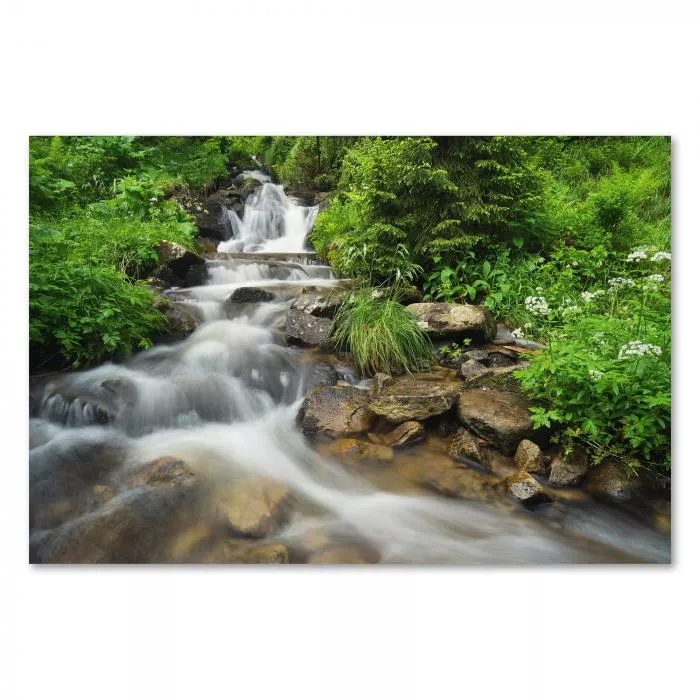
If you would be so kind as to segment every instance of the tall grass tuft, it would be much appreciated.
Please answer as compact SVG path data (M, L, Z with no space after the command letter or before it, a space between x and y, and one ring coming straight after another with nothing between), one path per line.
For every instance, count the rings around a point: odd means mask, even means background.
M433 353L432 345L427 335L420 327L415 317L402 306L393 294L387 298L373 296L371 287L350 294L345 298L334 319L333 338L337 345L347 348L353 355L358 371L364 376L370 376L377 372L392 374L428 370Z

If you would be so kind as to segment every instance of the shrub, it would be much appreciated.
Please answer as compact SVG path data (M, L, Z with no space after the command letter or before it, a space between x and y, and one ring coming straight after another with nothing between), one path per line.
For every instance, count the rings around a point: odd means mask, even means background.
M429 367L433 352L431 342L414 317L396 299L394 294L388 298L378 298L369 287L347 295L334 319L333 338L340 347L347 347L352 354L358 369L363 376L369 376L377 372L396 374L425 370Z

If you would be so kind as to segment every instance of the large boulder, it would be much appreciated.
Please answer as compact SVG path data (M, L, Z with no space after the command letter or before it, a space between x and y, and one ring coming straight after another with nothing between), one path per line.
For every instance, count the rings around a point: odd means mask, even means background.
M530 506L551 500L537 480L532 477L528 472L517 472L506 477L506 482L510 495L517 501L525 505Z
M461 423L467 428L492 444L505 454L513 456L519 443L526 438L532 438L535 433L530 414L528 401L522 395L483 389L468 389L460 393L457 405L457 412Z
M399 424L408 421L419 421L444 413L452 408L458 396L458 389L452 385L418 378L418 376L405 376L397 379L389 385L384 387L373 396L369 404L369 408L373 414L384 418L391 423Z
M258 538L267 536L282 524L288 512L289 491L283 484L264 477L250 476L238 480L218 494L217 499L218 508L230 528L239 535Z
M230 221L229 210L233 210L239 217L243 214L245 194L238 189L222 189L205 198L199 207L194 210L195 216L195 222L201 236L219 241L224 241L230 239L233 231Z
M313 390L306 397L297 415L297 420L304 434L319 433L334 436L350 435L366 432L371 426L373 417L368 408L368 404L370 397L369 392L349 386L325 386Z
M576 446L567 457L562 450L558 450L552 460L550 469L549 480L553 485L562 486L571 486L576 485L581 482L588 469L589 463L588 456L583 448Z
M488 342L496 335L496 323L491 313L486 307L464 304L438 303L412 303L405 308L417 318L420 326L433 338L459 338L468 337L481 342Z
M160 267L158 273L159 277L179 286L191 286L203 283L206 278L206 262L204 258L188 250L184 246L170 241L162 240L157 249Z
M154 302L155 308L162 312L165 316L167 320L167 330L156 337L157 341L166 341L179 340L188 336L194 332L199 324L199 320L195 311L183 302L174 302L163 295L156 295Z
M331 319L319 317L305 312L299 309L290 309L287 317L285 329L285 339L289 344L305 346L319 346L328 347L330 344L330 339L332 323Z
M320 293L311 291L304 289L301 295L297 297L291 305L291 309L295 310L318 317L327 318L332 318L342 302L340 295L337 291L330 291L327 293Z

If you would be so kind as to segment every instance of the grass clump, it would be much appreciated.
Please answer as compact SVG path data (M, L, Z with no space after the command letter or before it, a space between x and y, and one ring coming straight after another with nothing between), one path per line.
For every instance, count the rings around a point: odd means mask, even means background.
M334 319L333 339L338 346L347 348L353 355L358 370L364 377L379 372L394 374L428 370L433 354L432 344L426 333L421 329L415 317L398 302L394 293L387 298L380 298L372 294L372 289L368 288L350 294L345 298Z

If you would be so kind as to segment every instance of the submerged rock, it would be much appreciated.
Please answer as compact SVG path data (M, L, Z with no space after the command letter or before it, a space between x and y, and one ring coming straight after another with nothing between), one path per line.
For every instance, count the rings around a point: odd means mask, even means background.
M393 458L393 450L389 447L385 445L380 445L353 438L346 438L336 442L329 451L329 453L340 458L346 458L353 461L382 462L391 462Z
M545 470L545 458L539 446L530 440L526 439L520 442L517 448L514 459L516 465L519 470L529 473L542 474Z
M623 503L634 500L642 496L644 492L644 485L638 477L629 476L623 465L610 459L595 466L585 475L584 486L585 490L596 496L619 503Z
M403 446L413 444L423 439L425 435L425 431L423 425L416 421L408 421L401 424L387 434L381 436L382 442L387 445L393 447Z
M370 397L369 392L349 386L325 386L313 390L306 397L297 415L297 421L303 433L307 434L318 433L334 436L350 435L365 432L370 429L373 419L372 415L368 408L368 404Z
M501 452L513 456L520 441L533 436L534 430L527 400L521 395L482 389L469 389L462 392L459 396L457 407L458 417L463 425L498 448Z
M491 313L486 307L464 304L438 303L417 303L408 305L406 309L417 317L420 326L433 338L447 338L468 337L481 342L488 342L496 335L496 323Z
M506 482L509 492L514 499L523 504L529 506L544 502L551 500L537 480L526 472L517 472L506 477Z
M576 446L568 457L564 457L563 450L558 450L551 463L549 478L550 483L559 486L573 486L580 482L587 471L589 463L587 454L581 447Z
M287 513L289 491L283 484L264 477L250 476L237 481L217 496L218 508L233 531L246 537L265 537L277 529L282 523Z
M484 466L484 458L476 439L465 428L460 428L454 437L448 449L448 454L458 462L471 466L488 470L488 466Z
M402 423L406 421L420 421L446 412L455 404L459 390L453 386L407 376L397 379L392 383L384 387L371 398L369 408L373 414L380 416L392 423Z
M329 346L332 323L332 319L318 317L297 309L290 309L287 318L285 329L285 338L288 343L296 345L309 346Z

